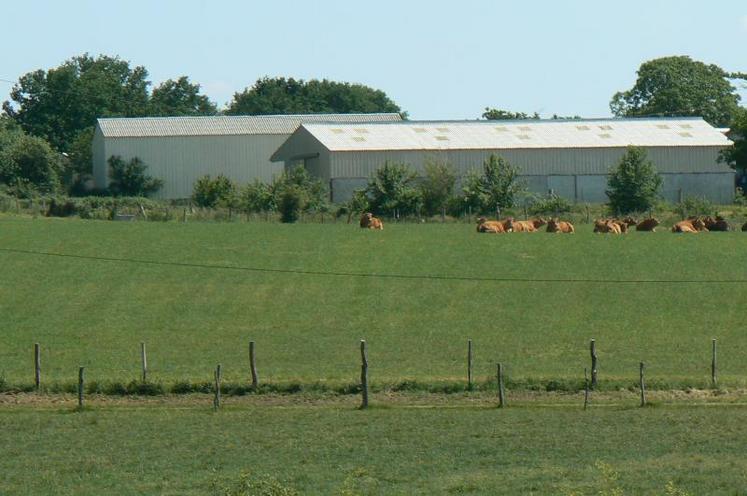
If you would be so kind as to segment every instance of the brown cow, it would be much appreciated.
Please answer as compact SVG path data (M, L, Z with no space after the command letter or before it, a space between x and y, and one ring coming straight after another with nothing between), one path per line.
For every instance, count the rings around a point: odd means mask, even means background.
M543 219L545 218L539 217L541 218L534 219L531 221L535 228L538 229L543 226L547 224L547 220Z
M636 225L636 230L639 231L655 232L656 228L660 223L656 218L652 217L645 219L637 224Z
M534 223L536 221L525 221L512 221L512 232L536 232L537 228Z
M503 221L489 221L484 217L480 217L477 221L477 233L502 233L511 232L513 227L513 219L509 218Z
M555 233L574 233L575 229L571 223L566 221L559 221L555 218L551 218L548 222L546 232Z
M702 219L698 218L689 218L689 219L681 221L672 226L672 233L688 233L707 232L708 230L705 224Z
M593 232L598 233L606 233L619 234L624 231L622 231L621 224L615 221L610 220L606 219L596 219L594 227ZM627 224L626 227L627 230Z
M365 212L361 217L360 222L360 228L366 228L376 230L383 230L383 224L381 220L373 216L373 214L369 212Z
M703 220L707 229L710 231L719 231L723 232L731 230L727 221L721 216L717 216L714 218L710 216L706 216Z

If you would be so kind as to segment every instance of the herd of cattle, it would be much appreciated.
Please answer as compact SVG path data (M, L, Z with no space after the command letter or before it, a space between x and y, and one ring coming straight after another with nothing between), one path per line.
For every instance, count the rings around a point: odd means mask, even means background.
M541 227L546 226L545 231L552 233L574 233L575 229L572 223L554 218L547 219L539 218L523 221L516 220L511 217L501 220L489 220L481 216L477 221L477 233L484 233L537 232ZM594 224L594 233L623 234L634 228L638 231L655 232L656 228L660 223L656 218L651 217L638 221L630 216L621 219L615 218L597 219ZM728 231L732 229L727 220L720 216L706 216L704 217L690 217L674 224L670 230L675 233L692 233L712 231ZM360 217L360 228L383 230L383 222L368 211ZM740 228L747 233L747 222Z

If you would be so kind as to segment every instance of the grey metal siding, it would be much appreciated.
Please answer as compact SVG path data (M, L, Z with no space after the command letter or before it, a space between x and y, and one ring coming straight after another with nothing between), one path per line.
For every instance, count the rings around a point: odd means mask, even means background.
M103 135L100 128L97 125L92 142L92 169L95 187L102 189L108 186L107 168L105 152L105 143Z

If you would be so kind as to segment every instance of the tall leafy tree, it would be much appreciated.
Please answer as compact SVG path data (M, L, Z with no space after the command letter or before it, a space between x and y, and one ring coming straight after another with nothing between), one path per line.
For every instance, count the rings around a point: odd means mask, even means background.
M94 125L96 117L105 116L141 116L147 114L149 101L147 72L143 66L131 67L128 61L103 55L95 57L86 54L74 57L54 69L33 71L22 76L11 91L11 100L3 103L3 111L12 118L28 133L43 138L60 151L67 152L80 132Z
M486 107L481 117L487 120L517 120L540 119L540 115L536 112L529 114L521 112L514 112L505 110Z
M453 198L456 181L456 172L452 166L447 163L430 160L425 162L424 169L425 173L419 184L423 201L423 210L426 215L433 215L441 213L447 206L450 200Z
M156 116L180 116L203 115L214 115L218 112L216 106L206 95L200 95L200 85L191 83L186 75L176 80L169 79L152 90L149 113Z
M525 184L519 177L519 169L502 157L492 154L484 161L481 174L471 169L465 178L465 184L463 188L465 203L479 213L486 214L494 213L497 208L503 209L513 207L516 203L518 196L526 190Z
M410 215L418 213L422 203L421 193L417 184L417 174L407 164L386 161L384 165L376 170L368 182L365 192L371 210L374 214L392 216L399 215Z
M615 116L701 116L712 125L720 127L728 126L738 111L740 98L730 80L740 76L736 74L730 74L715 64L708 65L685 56L675 56L656 59L644 63L640 66L636 83L630 90L616 93L611 100L610 107Z
M642 212L652 209L658 200L662 182L661 176L657 173L654 164L647 157L645 149L633 146L629 146L616 168L611 171L608 180L608 189L606 193L609 199L609 205L612 211L622 215L634 212Z
M240 93L236 93L226 112L230 115L255 114L259 115L276 114L321 113L367 113L400 112L400 108L382 91L362 85L324 80L306 80L280 77L276 78L265 77L256 81L254 85Z

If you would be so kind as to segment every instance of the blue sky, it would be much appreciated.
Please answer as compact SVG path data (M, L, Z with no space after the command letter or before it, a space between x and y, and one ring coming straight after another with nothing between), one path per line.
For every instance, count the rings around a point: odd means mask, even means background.
M598 117L609 116L609 101L614 92L632 87L637 69L645 60L668 55L685 55L735 71L747 72L747 3L743 1L717 1L657 0L617 2L576 0L562 1L403 0L351 1L212 1L192 0L170 1L36 1L2 3L0 78L13 81L29 70L53 67L79 53L115 55L147 68L154 83L184 75L201 84L204 92L220 105L227 103L233 95L264 75L321 78L361 83L383 90L415 119L449 119L478 118L486 106L527 112ZM0 99L6 100L12 85L0 81Z

